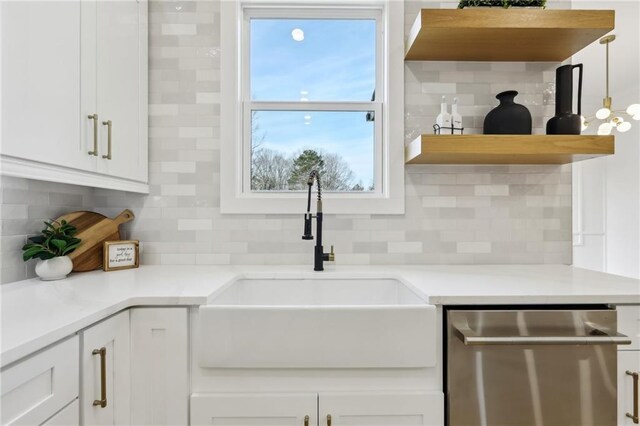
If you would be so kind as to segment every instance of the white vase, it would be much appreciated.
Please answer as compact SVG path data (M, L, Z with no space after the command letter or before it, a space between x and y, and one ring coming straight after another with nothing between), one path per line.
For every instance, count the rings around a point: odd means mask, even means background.
M41 280L45 280L46 281L64 279L72 270L73 264L69 256L61 256L45 260L38 260L36 264L35 271Z

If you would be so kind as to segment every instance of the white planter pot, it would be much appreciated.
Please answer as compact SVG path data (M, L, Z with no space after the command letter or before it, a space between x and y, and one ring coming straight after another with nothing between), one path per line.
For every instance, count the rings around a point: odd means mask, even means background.
M47 281L52 280L57 280L65 278L72 270L73 266L71 259L67 256L62 256L44 260L38 260L35 269L36 274L43 280Z

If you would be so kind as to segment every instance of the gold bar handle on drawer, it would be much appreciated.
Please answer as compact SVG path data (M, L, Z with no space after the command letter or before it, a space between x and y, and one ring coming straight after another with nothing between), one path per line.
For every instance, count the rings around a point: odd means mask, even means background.
M103 347L99 349L94 349L92 352L93 355L100 355L101 371L101 400L93 400L93 406L99 406L103 408L107 406L106 376L106 347Z
M633 414L626 413L626 417L631 418L634 424L638 424L640 422L639 411L639 377L640 373L636 372L626 371L626 374L633 378Z
M309 423L310 419L309 415L306 415L304 418L304 426L309 426Z
M93 115L88 115L88 119L93 120L93 150L88 152L89 155L97 156L98 154L98 115L96 114L91 114Z
M113 159L112 158L112 122L113 121L109 120L107 121L103 121L102 124L107 126L107 134L108 144L107 155L103 155L102 158L109 160Z
M332 424L332 417L329 413L329 415L327 415L327 426L331 426Z

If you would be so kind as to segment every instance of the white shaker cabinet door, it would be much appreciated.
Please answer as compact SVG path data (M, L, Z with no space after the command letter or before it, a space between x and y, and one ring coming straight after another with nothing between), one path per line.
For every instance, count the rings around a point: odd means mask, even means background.
M247 394L241 393L235 394L230 393L226 394L193 394L191 398L191 426L213 425L218 426L306 426L317 426L317 394L296 393L292 394Z
M81 126L86 126L89 120L81 114L80 100L82 95L80 62L83 39L80 25L83 1L78 0L68 1L0 1L1 25L2 81L2 142L0 149L4 159L26 160L84 170L90 170L96 166L96 158L88 154L90 148L81 137Z
M131 310L131 363L132 387L131 424L136 425L186 425L188 421L189 385L188 352L188 321L187 308L136 308Z
M145 182L147 181L147 45L147 2L143 0L100 1L97 4L97 109L100 119L99 140L100 150L98 171L111 176ZM111 129L111 148L109 152L109 121Z
M50 418L72 401L78 397L79 385L78 365L79 339L76 335L0 370L0 425L38 425Z
M444 410L444 400L442 392L428 392L356 393L319 393L319 426L442 426L444 422L443 414Z
M627 372L634 374L640 374L640 351L618 351L618 425L630 426L636 424L627 414L640 416L640 413L634 413L634 399L639 397L636 393L634 396L634 380L632 375L627 374ZM635 403L637 405L640 401Z
M43 422L43 426L72 426L80 424L79 415L79 404L78 399L76 399L51 418L44 423Z
M621 333L630 337L633 342L629 345L624 345L618 346L618 350L640 350L640 305L622 305L616 306L617 314L618 331Z
M129 311L127 310L103 321L83 331L84 338L81 358L82 366L81 417L84 425L130 425L130 346Z

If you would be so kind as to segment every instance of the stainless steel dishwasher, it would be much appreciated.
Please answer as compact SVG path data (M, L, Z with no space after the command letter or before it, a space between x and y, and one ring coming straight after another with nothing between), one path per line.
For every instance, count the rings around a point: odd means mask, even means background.
M617 422L617 345L631 343L628 337L617 333L617 312L604 306L592 309L569 309L562 307L555 309L494 309L480 310L446 309L446 361L445 380L447 404L447 424L451 426L472 425L485 426L615 426Z

